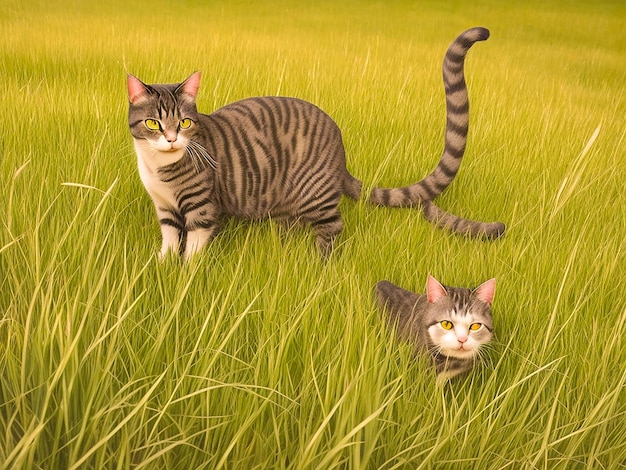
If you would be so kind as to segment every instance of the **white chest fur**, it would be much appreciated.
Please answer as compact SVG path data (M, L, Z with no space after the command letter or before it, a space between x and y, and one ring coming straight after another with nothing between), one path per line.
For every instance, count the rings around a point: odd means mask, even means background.
M138 160L138 168L141 179L147 191L153 200L156 206L160 206L164 208L176 207L176 199L170 187L159 179L158 174L158 169L174 163L183 157L185 150L181 149L167 152L160 151L156 149L146 140L134 139L134 145Z

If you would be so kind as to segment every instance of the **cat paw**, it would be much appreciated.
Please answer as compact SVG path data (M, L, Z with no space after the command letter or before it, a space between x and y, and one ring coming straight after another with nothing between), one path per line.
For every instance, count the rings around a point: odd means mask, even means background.
M176 246L166 246L164 245L158 253L157 256L159 262L162 263L168 258L178 254L178 250Z

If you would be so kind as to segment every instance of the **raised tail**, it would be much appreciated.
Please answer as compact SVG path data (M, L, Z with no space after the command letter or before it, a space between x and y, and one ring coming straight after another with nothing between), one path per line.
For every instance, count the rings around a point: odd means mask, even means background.
M393 207L419 206L423 209L425 217L430 221L441 227L472 236L494 233L490 237L502 235L505 226L500 223L486 224L465 219L446 213L432 204L426 204L434 199L448 187L458 172L466 146L469 123L469 101L464 73L464 62L467 52L475 42L487 40L490 32L485 28L477 27L465 31L456 38L447 50L443 63L443 78L445 90L447 119L443 153L437 166L430 174L420 181L409 186L398 188L374 188L370 196L370 201L375 204Z
M443 63L443 78L445 87L447 119L446 126L444 150L438 165L431 173L419 182L403 188L375 188L372 192L370 198L373 203L386 206L399 207L411 206L421 201L432 200L446 189L457 174L465 150L469 125L469 102L464 73L464 62L467 52L475 42L485 40L490 36L487 29L478 27L467 30L457 37L447 50Z
M446 112L447 116L444 151L438 165L430 174L417 184L421 191L421 199L432 200L446 189L453 180L459 169L466 146L469 124L469 100L464 73L464 62L467 52L475 42L487 40L490 34L486 28L477 27L468 30L461 34L450 46L444 58L443 67L443 77L446 99Z

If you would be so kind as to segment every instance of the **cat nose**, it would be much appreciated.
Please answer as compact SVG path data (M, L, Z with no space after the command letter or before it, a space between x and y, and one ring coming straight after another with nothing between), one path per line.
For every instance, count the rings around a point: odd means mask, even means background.
M165 132L164 135L168 143L172 143L176 141L177 139L177 133L167 132Z

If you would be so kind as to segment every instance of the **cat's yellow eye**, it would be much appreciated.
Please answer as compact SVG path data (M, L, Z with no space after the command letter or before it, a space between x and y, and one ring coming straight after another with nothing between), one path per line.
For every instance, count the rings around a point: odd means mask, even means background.
M445 330L450 330L454 327L453 326L452 322L444 320L440 322L441 327Z
M160 130L160 122L154 119L146 119L144 122L146 127L150 130L156 131Z
M191 125L192 121L190 120L192 119L186 118L180 121L179 125L181 129L188 129Z
M482 326L482 324L478 323L474 323L470 325L470 329L471 331L475 331L479 330Z

